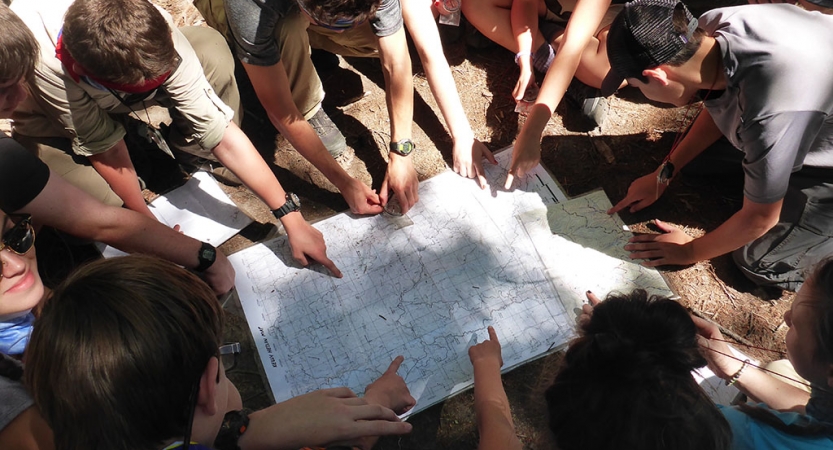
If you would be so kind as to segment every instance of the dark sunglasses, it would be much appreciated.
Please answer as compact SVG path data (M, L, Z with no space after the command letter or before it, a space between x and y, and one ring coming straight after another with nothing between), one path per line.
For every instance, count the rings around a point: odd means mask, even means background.
M15 225L3 233L0 245L0 251L7 249L21 256L27 253L33 247L35 240L35 232L31 222L31 216L27 214L22 215L9 215Z

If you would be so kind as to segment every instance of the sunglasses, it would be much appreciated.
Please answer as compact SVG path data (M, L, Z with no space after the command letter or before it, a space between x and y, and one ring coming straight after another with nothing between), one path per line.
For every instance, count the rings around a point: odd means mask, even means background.
M27 214L23 215L9 215L15 225L3 233L0 243L0 251L7 249L12 252L21 256L26 254L33 247L35 240L35 232L31 222L31 216Z

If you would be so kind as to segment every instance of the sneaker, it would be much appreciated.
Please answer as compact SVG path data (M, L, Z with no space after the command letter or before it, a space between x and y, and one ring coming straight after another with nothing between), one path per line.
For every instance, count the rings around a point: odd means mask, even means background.
M321 107L313 117L308 120L309 123L315 131L330 154L337 160L344 153L347 148L346 139L337 127Z
M574 78L568 87L565 96L569 104L578 109L583 117L594 123L597 127L601 127L606 117L609 108L608 99L601 95L600 90L589 86Z

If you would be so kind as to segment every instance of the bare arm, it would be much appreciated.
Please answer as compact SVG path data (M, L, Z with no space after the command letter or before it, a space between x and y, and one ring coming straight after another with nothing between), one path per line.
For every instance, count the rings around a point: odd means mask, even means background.
M471 178L477 177L482 188L486 185L481 159L485 157L494 163L494 159L490 151L481 143L474 139L474 134L461 103L454 79L444 53L438 29L432 13L430 3L424 0L401 0L402 11L405 22L421 59L431 90L449 129L453 140L453 169L461 175Z
M516 140L510 173L505 184L506 188L510 188L514 177L523 175L537 165L540 159L540 142L545 128L556 107L560 102L576 71L585 48L596 30L610 4L610 0L579 0L568 22L561 44L547 73L535 104L532 108Z
M304 118L293 101L286 72L282 62L269 66L259 66L242 63L271 122L299 153L311 163L338 188L354 213L361 214L376 214L382 211L378 195L365 185L352 177L342 168L328 152L318 135Z
M286 193L273 173L246 135L231 121L221 141L212 151L220 162L238 176L250 190L261 198L271 210L278 209L286 203ZM326 246L322 234L305 221L300 212L296 211L285 215L280 219L287 233L294 259L304 266L309 264L308 257L322 264L336 276L341 278L341 273L335 265L326 255Z
M536 49L533 45L534 37L538 32L538 4L537 0L513 0L511 5L510 14L510 19L513 36L514 35L519 57L517 61L520 68L520 75L513 92L513 96L516 101L521 100L529 83L532 78L532 54Z
M117 142L115 146L103 153L92 155L88 157L93 167L111 187L116 194L123 200L126 207L156 220L149 210L142 195L136 172L131 160L125 143L123 139Z
M469 349L469 354L474 370L474 384L475 410L480 438L478 450L495 450L520 449L522 446L516 435L508 399L502 384L500 369L502 365L502 361L499 342L494 328L488 327L490 339L474 346Z
M707 109L703 109L677 148L670 156L670 161L674 167L675 176L684 167L720 138L722 134ZM661 167L653 172L634 181L629 188L627 195L608 211L609 215L628 207L630 212L636 212L650 205L657 200L667 188L667 184L657 184L657 177Z
M195 268L199 265L198 254L201 242L177 232L157 221L131 210L105 205L69 183L55 173L51 173L47 184L37 197L20 210L31 214L37 223L53 227L72 235L87 239L103 242L129 253L138 252L157 256L188 268ZM225 255L218 251L216 261L203 275L216 294L221 294L230 290L234 283L234 270Z
M736 381L735 386L755 400L764 403L776 410L804 413L806 405L810 398L808 393L762 371L754 367L747 366ZM698 340L710 369L719 377L725 380L730 380L741 368L743 363L727 356L732 354L717 326L698 317L691 316L698 330Z
M665 233L640 235L631 238L625 249L631 252L629 256L633 259L650 259L641 264L650 267L665 265L681 265L694 263L728 253L762 236L778 222L783 200L769 204L756 203L744 198L743 207L713 231L697 239L693 239L682 230L657 220L656 225Z
M392 35L378 38L379 51L386 85L386 99L390 122L391 142L412 138L413 102L413 91L412 68L406 40L404 26ZM380 194L383 205L388 201L388 188L393 190L399 202L403 213L407 212L418 200L418 180L411 156L406 157L390 152L388 169Z
M35 406L31 406L15 418L5 427L0 432L0 448L6 449L25 450L49 450L54 449L53 434L51 430L36 408Z

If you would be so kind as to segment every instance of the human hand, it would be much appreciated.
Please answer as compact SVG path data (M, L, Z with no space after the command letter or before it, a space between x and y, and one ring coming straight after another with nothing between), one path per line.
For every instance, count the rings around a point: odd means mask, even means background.
M352 213L362 215L380 214L383 210L379 196L376 192L360 181L352 177L350 183L347 188L341 191L342 195L349 206Z
M654 203L662 194L667 187L667 184L657 182L657 173L655 172L639 178L632 182L624 199L623 199L606 212L609 214L613 214L629 206L629 212L633 213L642 209Z
M724 340L718 326L699 317L692 315L691 317L697 329L697 339L701 349L701 353L708 363L709 369L717 376L725 380L731 379L743 366L743 362L725 355L732 355L732 351L730 347Z
M497 164L497 162L489 149L479 141L472 137L463 139L455 139L453 149L453 170L461 176L469 178L477 178L480 189L485 189L488 185L482 163L482 159L485 158L492 164Z
M225 254L217 250L216 255L215 262L200 275L204 281L209 285L217 296L227 293L234 287L235 279L235 272L233 267Z
M286 230L293 258L305 267L309 264L308 257L323 265L336 277L341 278L343 275L333 262L326 256L326 245L322 233L306 222L300 212L296 211L285 215L280 219Z
M382 376L366 387L364 398L371 404L377 404L389 408L398 414L402 414L408 411L416 404L416 400L412 397L408 388L403 378L396 373L398 369L404 360L404 357L400 355L393 360Z
M514 179L522 177L536 166L540 162L541 152L540 136L536 137L528 137L523 130L518 136L514 145L511 166L505 182L504 189L511 190Z
M590 321L594 309L601 301L594 293L588 290L586 293L586 296L588 300L588 303L582 305L582 311L577 320L578 324L582 327L586 325Z
M399 435L409 433L412 428L411 424L401 421L392 410L377 404L370 404L364 399L358 398L349 388L338 388L317 390L274 405L266 409L251 414L249 426L246 433L241 436L239 443L242 449L322 447L339 446L357 447L369 450L366 438L372 436Z
M641 265L648 267L654 267L664 265L683 265L697 262L693 254L692 245L686 245L694 240L682 230L655 218L654 223L663 233L659 234L643 234L632 237L624 249L630 251L629 258L634 259L647 259Z
M503 362L501 352L501 347L495 330L492 326L488 326L489 339L483 342L477 344L469 348L469 354L470 360L473 366L485 363L496 363L498 368L502 366Z
M407 213L419 199L418 192L419 182L416 171L410 156L404 156L391 152L387 171L379 194L382 205L386 205L389 197L389 190L393 190L394 194L399 202L402 214Z
M513 98L516 102L522 100L530 83L534 83L534 80L532 76L532 70L530 57L527 56L519 59L520 69L520 74L512 93Z

